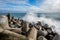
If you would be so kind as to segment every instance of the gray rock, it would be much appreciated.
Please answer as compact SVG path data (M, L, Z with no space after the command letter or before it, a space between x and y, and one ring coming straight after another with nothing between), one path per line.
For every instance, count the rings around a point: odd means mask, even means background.
M60 35L56 35L53 39L54 40L60 40Z
M36 27L35 28L39 30L43 29L42 28L40 25L36 25Z
M43 36L39 36L38 39L39 40L48 40Z
M38 31L38 36L45 36L49 33L45 30L43 31L41 30Z
M52 33L52 30L48 29L47 30L48 33Z
M24 23L24 28L23 26L22 31L24 31L28 32L30 28L29 29L29 24L28 23Z

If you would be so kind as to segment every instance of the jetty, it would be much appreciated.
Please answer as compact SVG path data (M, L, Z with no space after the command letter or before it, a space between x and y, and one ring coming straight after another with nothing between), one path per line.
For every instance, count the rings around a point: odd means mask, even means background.
M0 40L60 40L60 35L58 35L58 33L53 32L51 28L50 28L48 24L46 24L43 26L39 20L36 24L35 22L35 24L27 22L24 20L20 18L16 19L16 18L13 17L15 16L11 16L9 12L7 15L0 15Z

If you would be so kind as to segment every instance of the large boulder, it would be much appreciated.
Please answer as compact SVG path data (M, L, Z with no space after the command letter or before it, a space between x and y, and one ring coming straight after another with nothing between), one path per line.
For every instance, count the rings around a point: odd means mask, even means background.
M29 40L36 40L37 36L37 29L34 27L32 27L30 33L28 35Z
M10 28L8 24L8 18L6 16L2 15L0 15L0 27L4 29L6 29Z
M37 36L45 36L49 33L45 30L39 30L37 34Z

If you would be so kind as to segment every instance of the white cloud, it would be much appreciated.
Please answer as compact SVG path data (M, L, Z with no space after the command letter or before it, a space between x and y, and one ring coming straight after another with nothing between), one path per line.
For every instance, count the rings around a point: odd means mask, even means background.
M60 11L60 0L43 0L45 1L41 4L43 5L40 4L40 0L36 0L38 5L39 5L41 6L39 6L33 5L31 5L27 2L29 1L27 0L0 0L0 9L5 10L5 9L8 10L8 9L14 11L12 10L17 11L22 11L20 10L25 11L30 12L28 11L32 12L36 12L35 13L37 12L44 13L59 13ZM12 4L11 8L10 6L9 8L10 5L8 4ZM13 7L13 4L17 4L15 5ZM39 3L38 4L38 2L39 2Z
M27 3L27 0L5 0L5 3L17 4L18 5L19 4L23 4Z
M46 0L42 5L40 8L40 11L43 12L47 13L48 12L52 13L52 12L56 13L54 12L60 12L60 0Z
M23 11L24 12L28 10L28 9L31 5L30 6L27 2L27 0L0 0L0 10L4 10L11 11L19 11L17 12L21 11L19 12Z
M45 13L60 13L60 0L46 0L42 3L43 4L39 6L41 7L37 6L33 6L29 8L29 12L30 10L32 13L32 11L36 13L36 12ZM40 4L39 2L38 6ZM38 1L40 0L36 0Z

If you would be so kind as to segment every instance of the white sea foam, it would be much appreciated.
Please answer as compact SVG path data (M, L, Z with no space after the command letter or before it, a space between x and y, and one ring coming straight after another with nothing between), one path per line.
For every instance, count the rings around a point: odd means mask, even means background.
M23 19L24 20L28 22L32 22L30 23L35 22L36 24L39 20L42 24L42 25L46 24L50 25L48 26L51 27L53 31L58 33L59 35L60 33L60 21L56 21L56 20L49 18L44 17L46 16L38 17L37 16L37 15L33 13L27 13Z

